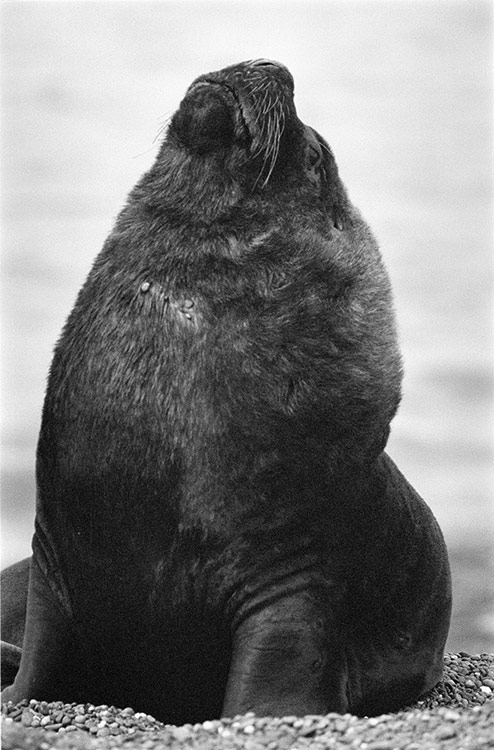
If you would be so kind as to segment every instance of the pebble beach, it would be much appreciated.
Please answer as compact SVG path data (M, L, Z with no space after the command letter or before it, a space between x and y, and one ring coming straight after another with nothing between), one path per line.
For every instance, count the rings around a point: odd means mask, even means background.
M150 715L135 711L132 707L118 708L106 705L50 703L35 700L4 704L2 708L2 743L4 750L70 750L88 750L100 748L119 748L151 750L166 748L190 748L194 750L240 748L247 750L301 750L306 747L315 750L440 750L482 750L494 747L494 654L471 655L461 652L445 654L443 679L431 692L411 706L394 713L371 717L331 713L325 716L256 717L254 713L227 719L211 719L199 724L187 724L179 727L163 724Z

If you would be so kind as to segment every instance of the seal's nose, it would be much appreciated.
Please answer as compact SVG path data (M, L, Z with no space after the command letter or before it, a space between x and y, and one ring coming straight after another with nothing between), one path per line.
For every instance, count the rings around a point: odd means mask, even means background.
M287 70L287 68L282 64L276 61L265 58L260 58L255 60L250 61L250 66L257 67L266 67L270 66Z
M272 60L265 58L260 58L248 62L248 66L251 68L264 68L268 70L271 68L273 72L278 71L282 73L290 83L293 90L294 84L293 77L287 67L281 63L277 61Z

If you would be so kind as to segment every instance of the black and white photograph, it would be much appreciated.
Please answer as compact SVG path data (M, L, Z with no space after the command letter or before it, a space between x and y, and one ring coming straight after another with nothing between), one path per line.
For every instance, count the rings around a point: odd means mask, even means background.
M1 5L1 401L2 733L7 749L90 747L189 748L414 750L487 748L494 732L494 613L493 6L489 0L2 0Z

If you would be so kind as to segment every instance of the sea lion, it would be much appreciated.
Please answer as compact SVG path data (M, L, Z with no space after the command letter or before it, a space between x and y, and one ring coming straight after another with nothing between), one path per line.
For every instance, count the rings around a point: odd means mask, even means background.
M37 454L37 506L21 667L2 697L16 701L25 698L130 705L173 724L252 711L259 715L316 714L332 711L371 714L389 711L417 698L440 680L451 598L448 558L441 533L431 513L383 451L400 398L401 370L389 282L375 239L345 192L331 149L315 131L298 120L292 75L281 63L256 59L201 76L191 85L172 119L155 163L134 188L77 299L55 351L48 382Z

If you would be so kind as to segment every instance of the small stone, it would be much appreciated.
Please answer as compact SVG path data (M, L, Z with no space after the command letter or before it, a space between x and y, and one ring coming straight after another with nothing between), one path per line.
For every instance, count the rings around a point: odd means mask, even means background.
M451 710L446 710L443 715L443 718L447 721L457 721L461 718L459 713L455 711Z
M483 685L484 685L491 688L491 690L494 690L494 680L487 678L482 679Z
M293 735L287 734L278 739L275 744L276 750L288 750L288 748L293 749Z
M216 726L214 722L207 720L203 722L202 726L205 731L209 732L213 732L216 730Z
M445 740L454 737L457 733L455 728L451 726L438 727L435 735L437 739L441 740Z
M347 722L342 719L336 719L334 723L334 729L338 732L343 733L347 730L347 726L348 726Z
M110 735L110 729L106 726L97 729L96 734L97 737L105 737Z
M493 691L492 690L490 686L483 684L480 688L481 691L487 695L491 695Z
M248 725L244 726L243 731L245 734L253 734L255 731L255 726L251 724L246 724Z
M313 737L316 733L316 728L313 724L312 726L308 726L304 727L299 730L299 735L302 737Z
M262 750L266 749L264 744L252 739L247 738L244 742L243 746L245 750ZM292 750L296 750L296 749L293 745Z
M28 709L22 712L21 721L22 725L28 727L32 725L33 714L31 710Z
M51 723L53 723L53 719L48 715L42 718L40 723L42 727L43 726L46 726Z
M173 727L172 732L173 738L179 742L183 742L190 737L190 730L183 726L184 727Z

